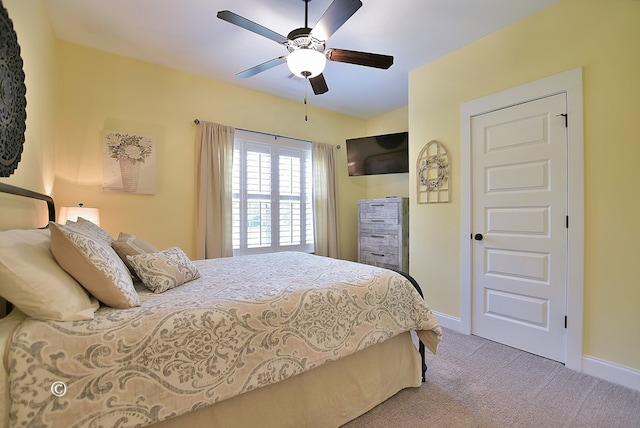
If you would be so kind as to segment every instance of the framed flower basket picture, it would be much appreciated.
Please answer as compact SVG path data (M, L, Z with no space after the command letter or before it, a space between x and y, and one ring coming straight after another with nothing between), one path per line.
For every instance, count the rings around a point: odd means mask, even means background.
M134 134L118 131L104 130L103 135L103 191L148 194L155 194L155 183L156 173L155 169L156 157L156 143L154 137Z

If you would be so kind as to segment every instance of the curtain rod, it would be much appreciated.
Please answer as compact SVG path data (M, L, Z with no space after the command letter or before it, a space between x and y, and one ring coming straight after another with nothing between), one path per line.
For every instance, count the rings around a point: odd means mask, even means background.
M297 138L287 137L279 135L276 135L264 132L256 131L246 129L238 128L234 128L241 131L250 132L270 136L274 136L277 138L290 138L298 140ZM193 122L197 125L201 122L200 121L197 117ZM338 144L335 148L339 149L342 147Z

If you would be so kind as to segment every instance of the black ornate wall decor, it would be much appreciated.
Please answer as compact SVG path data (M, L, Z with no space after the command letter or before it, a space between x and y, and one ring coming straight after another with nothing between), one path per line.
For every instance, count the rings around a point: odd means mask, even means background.
M13 24L0 0L0 131L0 177L8 177L14 172L21 158L25 139L26 121L26 87L24 82L25 78L22 59L20 55L20 47L17 40L17 36L13 28Z

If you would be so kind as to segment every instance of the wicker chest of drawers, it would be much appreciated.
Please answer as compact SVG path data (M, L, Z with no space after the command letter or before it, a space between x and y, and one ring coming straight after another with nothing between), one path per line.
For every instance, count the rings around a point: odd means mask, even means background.
M359 216L358 227L358 262L396 270L408 273L409 267L408 246L409 248L408 198L390 197L377 199L364 199L358 201L358 212Z

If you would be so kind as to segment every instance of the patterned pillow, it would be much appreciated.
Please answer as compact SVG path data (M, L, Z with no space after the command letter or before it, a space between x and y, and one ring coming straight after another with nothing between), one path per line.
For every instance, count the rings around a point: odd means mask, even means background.
M139 305L139 300L127 268L112 248L103 242L77 230L51 222L50 221L51 239L51 250L59 265L79 282L86 290L103 303L114 308L127 308Z
M50 251L50 231L46 229L31 229L27 230L12 230L0 232L0 294L23 312L33 318L62 321L88 320L94 318L94 313L99 307L98 301L91 297L79 283L59 266Z
M168 290L200 277L200 274L196 267L182 250L178 247L173 247L159 252L142 254L131 256L126 256L129 262L146 287L155 293L161 293Z
M127 256L132 256L140 254L151 253L160 251L150 244L137 236L130 234L121 232L116 240L111 243L111 246L129 269L131 273L135 275L135 271L128 261Z
M90 221L85 219L81 217L78 217L76 222L68 221L64 224L66 228L82 233L91 237L96 240L98 240L107 245L111 245L114 240L108 233L98 226Z

